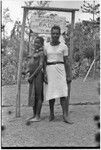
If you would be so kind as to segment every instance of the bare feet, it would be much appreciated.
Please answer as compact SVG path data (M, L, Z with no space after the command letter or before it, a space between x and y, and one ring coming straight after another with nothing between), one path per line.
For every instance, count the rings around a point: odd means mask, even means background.
M30 119L30 122L40 122L42 120L38 117L37 117Z
M73 124L73 122L69 119L71 118L63 116L64 122L69 124Z
M34 117L29 118L28 121L29 121L34 118L35 118L35 115L32 116Z
M55 115L50 115L49 117L49 121L53 121L55 117L53 116Z

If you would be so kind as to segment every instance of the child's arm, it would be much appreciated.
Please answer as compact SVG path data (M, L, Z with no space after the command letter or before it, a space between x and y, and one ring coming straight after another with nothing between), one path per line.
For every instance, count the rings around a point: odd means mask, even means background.
M22 71L22 75L24 75L24 76L28 73L30 72L29 67L26 71Z
M24 71L22 71L22 75L26 75L27 73L31 73L32 75L33 71L33 57L32 56L28 56L29 60L30 59L27 65L27 69Z
M36 77L43 67L44 59L44 54L42 52L40 55L40 60L38 68L37 68L29 78L28 81L31 82L32 81L34 77Z

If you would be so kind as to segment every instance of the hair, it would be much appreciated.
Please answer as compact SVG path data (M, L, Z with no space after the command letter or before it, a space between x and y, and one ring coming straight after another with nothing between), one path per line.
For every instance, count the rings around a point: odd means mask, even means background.
M42 45L44 45L44 38L40 36L37 36L36 39L39 39Z
M53 29L58 29L59 31L59 33L61 33L61 29L60 26L54 25L51 29L51 33Z

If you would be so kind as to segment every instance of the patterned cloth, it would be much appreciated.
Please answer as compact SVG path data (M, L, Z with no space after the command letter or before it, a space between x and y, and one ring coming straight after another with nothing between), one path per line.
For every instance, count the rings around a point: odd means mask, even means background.
M65 68L64 64L56 64L54 65L47 65L46 69L48 81L48 84L45 85L45 99L46 101L49 100L56 98L64 97L68 96L68 89L66 79L66 75ZM48 44L46 44L44 49L45 53L45 54L47 57L47 62L61 62L65 61L63 60L63 56L68 56L68 50L67 46L63 43L58 44L60 45L55 46L51 46L49 42Z

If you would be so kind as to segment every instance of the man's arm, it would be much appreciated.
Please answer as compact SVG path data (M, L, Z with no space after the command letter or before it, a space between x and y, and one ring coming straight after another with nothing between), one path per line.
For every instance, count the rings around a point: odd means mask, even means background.
M71 70L70 66L71 68L71 63L69 57L68 56L64 56L64 62L66 74L67 83L70 83L72 80L72 74Z
M44 55L44 63L43 67L44 75L44 81L47 85L48 83L47 74L46 70L47 62L47 57L48 56Z

